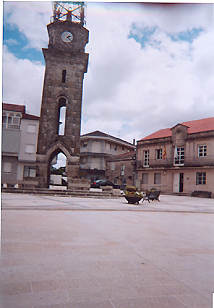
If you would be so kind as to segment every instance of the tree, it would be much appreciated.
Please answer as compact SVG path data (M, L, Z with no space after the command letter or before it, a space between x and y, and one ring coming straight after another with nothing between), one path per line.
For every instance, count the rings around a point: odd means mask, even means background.
M63 168L62 166L58 168L58 169L53 166L51 168L51 174L59 175L63 175L64 172L65 174L65 167L66 169L65 165Z

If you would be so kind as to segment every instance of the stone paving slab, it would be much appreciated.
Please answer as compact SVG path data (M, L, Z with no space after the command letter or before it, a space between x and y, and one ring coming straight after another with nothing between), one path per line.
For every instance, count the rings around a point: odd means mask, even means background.
M0 306L4 308L32 307L37 308L45 307L124 308L154 308L184 308L212 308L212 294L214 290L214 232L213 199L204 199L187 197L161 196L161 202L153 202L140 205L129 205L122 199L111 199L105 200L27 195L2 194L2 234L1 257L1 301Z
M150 211L183 212L191 212L214 213L214 199L193 197L165 195L160 195L160 203L156 200L148 202L147 200L134 205L128 204L124 197L110 199L86 198L63 196L50 196L19 194L12 194L2 193L2 209L13 209L14 207L17 209L33 209L72 210L94 210L125 211Z

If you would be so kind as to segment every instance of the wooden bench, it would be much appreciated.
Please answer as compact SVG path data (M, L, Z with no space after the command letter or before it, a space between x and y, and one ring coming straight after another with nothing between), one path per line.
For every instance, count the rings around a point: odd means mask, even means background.
M196 191L192 192L191 196L196 197L198 197L211 198L212 192L206 191Z
M152 190L150 191L144 195L142 202L145 200L149 200L148 201L150 204L150 200L158 200L160 202L159 198L160 194L161 191L157 190Z

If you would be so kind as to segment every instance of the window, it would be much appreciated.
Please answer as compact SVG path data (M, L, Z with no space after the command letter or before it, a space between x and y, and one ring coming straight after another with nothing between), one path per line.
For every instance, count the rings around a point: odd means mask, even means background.
M3 168L4 172L5 173L11 173L12 166L10 162L5 162L4 165L4 170Z
M84 142L83 145L83 147L87 147L87 142Z
M7 119L7 114L5 113L3 113L2 118L2 123L3 127L6 127Z
M36 125L28 124L27 128L27 132L30 133L36 133Z
M142 176L142 184L148 184L148 173L143 173Z
M113 161L111 164L111 169L112 171L115 170L115 163Z
M19 122L20 118L16 115L17 116L13 117L12 121L14 125L19 125Z
M58 124L58 128L57 126L58 132L57 130L58 135L65 135L65 128L66 124L65 126L66 120L66 98L64 97L60 97L58 101L58 120L59 118Z
M125 165L122 164L121 167L121 175L123 176L125 173Z
M202 145L204 146L199 146L198 149L198 156L200 157L208 155L207 154L207 149L206 145Z
M154 173L154 184L161 184L161 173Z
M35 152L35 147L36 146L32 145L27 144L26 147L26 148L25 152L31 154Z
M127 179L126 178L122 178L122 185L125 187L127 184Z
M145 166L149 166L149 150L145 150L144 153L144 158L143 165Z
M23 177L36 177L36 167L34 166L24 166L24 172Z
M62 83L65 83L66 79L66 70L63 70L62 73Z
M110 150L110 144L108 143L106 143L106 150Z
M11 113L3 112L2 119L2 126L3 128L12 129L20 129L20 125L21 113Z
M206 185L206 172L196 172L196 185Z
M175 147L175 164L177 165L184 164L184 148L178 147L179 148Z
M87 163L87 159L84 157L85 158L81 158L81 162L82 164L86 164Z
M117 151L117 145L115 145L115 151Z
M62 135L66 134L65 133L65 120L66 112L66 108L67 107L63 106L60 108L59 115L59 133L57 134Z
M162 160L162 149L156 149L156 159L160 160L161 158Z

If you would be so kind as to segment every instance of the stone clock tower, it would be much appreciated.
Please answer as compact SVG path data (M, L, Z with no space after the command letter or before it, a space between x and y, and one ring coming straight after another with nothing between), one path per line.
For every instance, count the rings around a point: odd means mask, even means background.
M49 187L51 163L54 157L61 152L67 157L67 164L66 169L68 181L68 188L71 188L73 181L78 182L79 166L80 137L81 115L82 92L84 73L87 72L88 58L88 54L84 53L85 46L88 42L89 31L84 27L84 5L79 3L73 3L71 7L71 2L61 2L55 2L53 19L47 27L49 38L48 48L43 48L43 53L46 63L40 116L37 155L37 178L39 187ZM61 128L62 116L62 110L64 115L63 123L65 127Z

